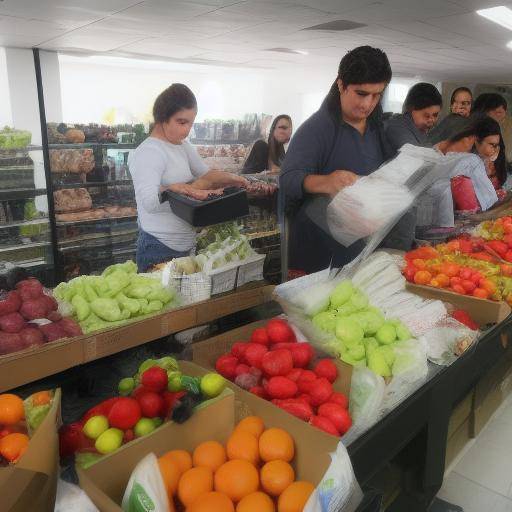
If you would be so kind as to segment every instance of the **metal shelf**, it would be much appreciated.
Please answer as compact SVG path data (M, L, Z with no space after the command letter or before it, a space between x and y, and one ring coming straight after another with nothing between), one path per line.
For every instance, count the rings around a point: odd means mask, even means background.
M84 235L74 238L59 240L58 243L59 246L64 246L68 244L74 244L84 242L84 243L97 241L123 236L134 234L138 234L138 229L130 229L124 231L94 234ZM70 247L62 247L62 249L70 249Z
M61 221L57 221L56 223L58 227L65 226L72 226L77 224L93 222L113 221L126 219L130 219L137 218L137 215L129 215L131 216L113 217L108 217L92 219L87 219L75 221L67 221L65 222Z
M46 218L40 218L38 219L28 220L24 221L20 221L3 224L0 223L0 229L7 229L17 227L28 226L33 225L48 224L50 219Z
M0 190L0 201L3 201L21 199L32 198L43 195L46 196L48 190L40 188L36 189L37 188L24 188L22 189L4 189Z
M0 247L0 253L9 252L26 249L44 247L49 246L52 244L49 242L34 242L32 243L25 244L21 244L10 246L4 247Z
M133 183L131 179L124 179L122 180L114 180L99 182L72 183L67 184L67 183L54 184L54 190L62 189L83 188L101 187L108 186L125 185L129 185Z
M137 148L140 143L107 143L87 142L82 143L64 143L60 144L56 143L49 144L48 146L50 150L57 149L86 149L90 148L113 149L124 149L128 150ZM42 146L29 146L25 149L28 151L42 150Z

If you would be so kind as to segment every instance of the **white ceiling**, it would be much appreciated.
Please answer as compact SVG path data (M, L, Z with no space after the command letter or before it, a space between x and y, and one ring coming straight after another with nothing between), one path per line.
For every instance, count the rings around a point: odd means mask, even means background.
M512 80L511 51L505 46L512 38L512 32L477 15L475 9L503 5L512 6L511 0L234 0L0 0L0 46L35 47L53 50L142 57L147 56L192 62L284 69L291 67L313 70L318 67L335 66L346 51L363 43L377 46L387 51L395 74L431 76L441 80L478 79L493 82ZM317 24L341 19L364 23L366 27L342 32L308 31L301 30ZM276 47L308 51L308 56L264 51Z

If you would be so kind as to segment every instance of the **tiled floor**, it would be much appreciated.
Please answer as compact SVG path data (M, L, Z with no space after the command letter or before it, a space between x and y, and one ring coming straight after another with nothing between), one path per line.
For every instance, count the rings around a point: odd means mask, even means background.
M463 507L464 512L512 512L512 396L502 405L477 439L469 444L459 459L448 471L442 488L438 496L446 501Z

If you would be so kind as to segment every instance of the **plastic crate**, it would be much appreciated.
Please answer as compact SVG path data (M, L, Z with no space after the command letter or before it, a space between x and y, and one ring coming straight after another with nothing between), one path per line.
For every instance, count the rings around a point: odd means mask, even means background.
M266 256L265 254L258 254L253 257L241 263L238 272L237 283L237 287L240 287L250 282L264 280L264 268Z

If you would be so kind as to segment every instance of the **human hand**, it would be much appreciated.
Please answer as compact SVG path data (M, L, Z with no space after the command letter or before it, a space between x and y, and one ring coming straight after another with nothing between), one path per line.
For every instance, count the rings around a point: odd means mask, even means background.
M189 184L183 183L178 183L169 186L168 189L174 192L194 199L203 201L208 199L211 196L220 196L223 192L223 188L217 189L200 189L196 188Z
M336 195L339 191L354 184L359 178L356 174L350 171L342 170L337 170L326 176L327 180L326 181L326 193L332 196Z

